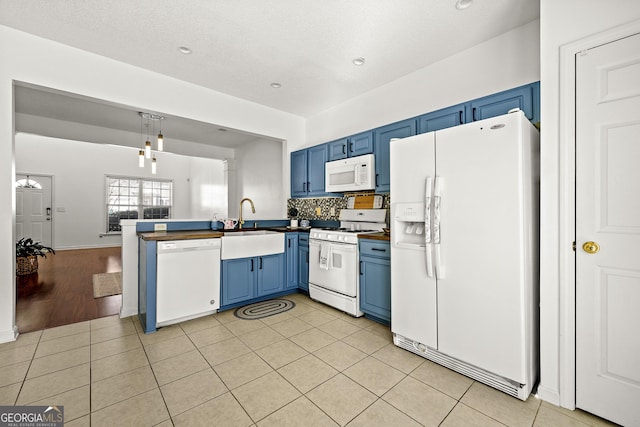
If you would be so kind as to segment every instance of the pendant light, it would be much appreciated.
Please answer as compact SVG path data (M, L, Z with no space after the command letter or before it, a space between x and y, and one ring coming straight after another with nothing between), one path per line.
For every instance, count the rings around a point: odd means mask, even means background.
M145 150L144 150L146 159L150 159L151 157L151 143L147 138L147 141L145 143Z
M164 146L163 148L164 138L162 132L161 125L162 121L160 120L159 126L160 126L159 132L157 136L157 150L159 151L163 151Z
M155 134L155 123L159 122L159 132L157 135L157 140L156 151L164 151L164 137L162 133L161 121L166 118L163 116L151 113L140 112L138 113L141 118L141 135L145 141L143 149L139 150L139 166L144 168L145 159L152 159L151 166L153 174L156 174L157 168L157 162L156 157L152 151L153 150L150 135ZM149 124L153 124L153 129L150 134ZM146 129L146 132L143 132L143 125Z

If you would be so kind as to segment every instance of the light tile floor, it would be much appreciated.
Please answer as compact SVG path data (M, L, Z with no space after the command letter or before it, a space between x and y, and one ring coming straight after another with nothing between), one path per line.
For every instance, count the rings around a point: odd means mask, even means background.
M233 310L167 327L148 335L143 334L136 318L119 319L115 316L21 335L17 341L0 345L0 405L64 405L66 426L171 425L270 426L579 426L603 426L612 424L579 410L568 411L543 402L532 396L525 403L394 346L389 328L364 318L354 318L311 300L304 294L288 296L297 306L288 312L259 320L239 320L233 314Z

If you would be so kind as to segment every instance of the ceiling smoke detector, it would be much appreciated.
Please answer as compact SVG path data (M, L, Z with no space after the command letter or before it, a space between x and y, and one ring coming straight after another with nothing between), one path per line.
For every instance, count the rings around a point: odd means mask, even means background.
M352 63L357 66L361 66L365 64L365 58L361 57L356 57L358 58L353 59Z
M455 5L456 9L461 10L468 8L472 4L473 0L457 0L456 4Z
M270 84L271 87L277 89L282 87L282 85L280 83L274 82Z
M189 48L185 46L180 46L178 49L180 52L186 55L193 53L191 52L193 51Z

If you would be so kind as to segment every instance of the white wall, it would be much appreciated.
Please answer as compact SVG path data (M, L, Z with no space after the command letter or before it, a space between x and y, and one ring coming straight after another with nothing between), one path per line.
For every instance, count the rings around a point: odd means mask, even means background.
M304 139L304 120L300 117L250 102L156 73L21 32L0 25L0 57L2 61L0 68L0 201L0 298L0 342L14 339L15 309L15 197L13 184L15 175L14 154L14 110L13 81L19 81L105 100L110 102L197 120L282 140L294 146L302 144ZM279 191L288 194L288 185L284 185ZM288 176L288 163L285 167Z
M309 146L347 136L383 125L453 105L504 90L540 80L539 45L539 22L537 20L438 62L346 102L308 119L305 146ZM290 150L295 151L299 146Z
M55 178L53 182L54 245L55 249L64 249L120 245L120 236L99 236L105 231L105 175L171 180L173 184L173 218L184 219L209 219L213 209L221 210L220 191L226 196L224 185L223 164L221 160L192 158L170 153L156 153L158 168L156 176L151 173L149 160L143 169L138 166L137 149L75 141L18 133L15 139L16 173L51 175Z
M597 1L571 0L541 0L541 192L541 380L538 393L546 400L568 407L574 407L574 384L566 379L573 377L572 354L564 353L563 346L572 348L575 337L563 330L568 315L559 302L563 294L576 284L563 280L562 270L567 271L573 268L573 256L570 249L571 241L570 236L561 236L562 223L566 226L571 223L571 218L561 217L561 205L572 204L573 200L562 200L561 186L564 180L572 186L572 179L567 173L572 170L571 158L561 163L560 152L573 140L566 140L564 131L561 127L560 118L565 112L560 111L560 104L573 109L573 100L562 99L561 94L565 89L560 82L560 50L562 46L626 23L640 19L640 3L636 0L601 0ZM566 259L565 264L561 265L561 259Z
M238 202L247 196L254 202L256 213L252 213L248 201L243 205L243 218L248 221L255 219L279 219L286 218L286 202L283 193L277 190L283 186L283 143L278 141L260 141L259 144L246 144L236 149L235 157L236 165L236 198ZM233 217L238 217L239 211L239 205L229 206L229 214ZM288 186L288 177L286 182Z
M224 161L191 157L190 160L190 176L191 206L189 218L212 219L215 213L219 217L223 217L227 216L227 188L225 184L224 169Z

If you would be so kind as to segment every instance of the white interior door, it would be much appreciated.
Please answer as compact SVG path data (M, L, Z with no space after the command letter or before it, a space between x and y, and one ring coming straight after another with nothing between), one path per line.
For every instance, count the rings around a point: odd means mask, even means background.
M582 52L576 56L576 333L576 406L623 425L640 425L640 138L640 34Z
M24 237L31 238L37 242L41 242L46 246L52 246L52 178L48 176L24 175L18 174L16 177L16 235L18 239Z

